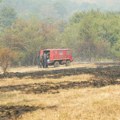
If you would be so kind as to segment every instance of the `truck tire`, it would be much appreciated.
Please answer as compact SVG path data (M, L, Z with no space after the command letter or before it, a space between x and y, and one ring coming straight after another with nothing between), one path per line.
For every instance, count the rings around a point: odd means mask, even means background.
M55 61L54 66L55 67L59 67L60 63L59 65L59 61Z
M67 60L66 62L66 66L70 66L70 62L71 64L70 60Z

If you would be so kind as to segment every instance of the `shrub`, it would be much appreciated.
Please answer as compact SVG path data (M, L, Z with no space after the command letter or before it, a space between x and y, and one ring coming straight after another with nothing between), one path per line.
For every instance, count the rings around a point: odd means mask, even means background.
M16 56L15 52L7 48L1 48L0 51L0 65L2 69L4 74L6 73L8 68L11 64L16 58Z

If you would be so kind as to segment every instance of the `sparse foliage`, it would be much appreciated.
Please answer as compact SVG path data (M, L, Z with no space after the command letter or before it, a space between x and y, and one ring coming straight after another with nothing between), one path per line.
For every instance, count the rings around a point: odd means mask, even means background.
M14 52L11 50L7 48L1 48L0 51L0 65L2 69L4 74L6 73L8 68L16 58L16 56L15 52Z

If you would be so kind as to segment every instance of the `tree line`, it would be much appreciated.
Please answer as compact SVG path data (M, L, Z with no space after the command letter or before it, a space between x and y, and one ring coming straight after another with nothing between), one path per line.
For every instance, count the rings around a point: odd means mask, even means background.
M52 48L69 48L73 50L73 57L80 61L92 61L110 59L115 60L119 60L120 58L120 13L116 12L100 12L99 10L95 11L93 10L85 12L77 12L72 15L69 19L68 21L61 20L57 20L57 21L49 19L45 20L40 20L40 19L36 17L32 17L28 19L19 18L17 15L16 11L12 8L8 7L4 7L4 8L0 10L0 63L1 65L4 69L11 64L11 65L22 66L26 66L35 65L36 57L37 52L41 49Z

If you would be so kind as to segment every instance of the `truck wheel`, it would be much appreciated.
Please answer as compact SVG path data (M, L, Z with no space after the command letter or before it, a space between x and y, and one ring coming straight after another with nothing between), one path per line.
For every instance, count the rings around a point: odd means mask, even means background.
M70 66L70 62L71 63L68 59L66 62L66 66Z
M59 62L57 60L54 64L54 67L59 67Z

